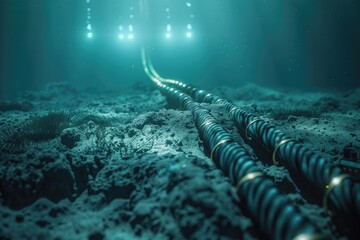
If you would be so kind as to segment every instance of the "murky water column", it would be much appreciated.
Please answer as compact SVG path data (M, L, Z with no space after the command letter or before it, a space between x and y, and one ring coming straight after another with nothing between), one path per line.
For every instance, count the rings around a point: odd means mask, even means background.
M133 40L135 36L134 31L134 18L135 20L134 7L130 5L129 10L128 21L128 25L123 26L125 25L120 24L118 28L119 29L119 33L118 38L122 41L126 39L129 40Z
M89 39L93 38L93 32L91 20L92 16L91 11L92 11L91 6L91 0L86 0L86 24L87 34L87 38L89 38Z
M195 15L193 13L192 7L192 3L190 1L186 1L187 13L188 11L189 17L188 24L186 26L186 30L185 37L189 39L193 37L193 26L192 21L195 17Z

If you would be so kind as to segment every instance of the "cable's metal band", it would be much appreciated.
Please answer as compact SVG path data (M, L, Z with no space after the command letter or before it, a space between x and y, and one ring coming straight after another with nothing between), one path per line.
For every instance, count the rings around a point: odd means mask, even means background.
M181 100L182 99L179 99L183 102L190 100L190 97L189 96L185 96L185 98ZM182 96L180 93L179 96Z
M273 154L272 155L272 160L275 165L279 165L279 161L276 160L277 151L278 151L281 146L287 143L293 141L297 141L293 139L287 139L280 141L280 142L276 147L274 150Z
M233 142L233 139L225 139L220 141L213 147L213 148L210 155L210 159L213 161L214 161L213 157L216 151L219 146L228 142Z
M252 140L250 136L249 138L248 131L250 126L254 123L260 121L262 121L262 119L255 119L253 120L249 123L245 129L245 136L248 140Z
M192 113L193 115L196 111L200 110L203 110L203 108L199 106L196 106L196 107L192 109Z
M204 97L204 100L209 97L213 95L210 93L209 93L205 95L207 96Z
M240 108L236 107L232 107L229 111L228 113L229 115L230 116L232 112Z
M214 102L214 104L218 104L219 101L219 104L222 100L223 101L225 100L220 98L218 99Z
M192 100L187 99L187 100L184 104L183 108L186 109L187 105L193 102Z
M257 172L252 172L247 174L238 181L236 185L236 192L238 192L241 186L245 183L258 177L261 177L265 175L261 172L255 171Z
M351 176L347 174L341 174L331 179L330 183L327 185L326 186L326 187L323 198L323 207L324 209L328 209L328 199L330 194L336 186L339 186L342 182L348 178L351 178Z
M197 88L192 88L189 95L191 95L192 96L194 92L198 91L197 90Z
M327 236L323 234L313 233L315 234L300 234L294 237L292 240L322 240L329 239L329 236Z
M201 130L201 128L209 124L214 123L218 123L214 120L207 120L201 124L198 129Z

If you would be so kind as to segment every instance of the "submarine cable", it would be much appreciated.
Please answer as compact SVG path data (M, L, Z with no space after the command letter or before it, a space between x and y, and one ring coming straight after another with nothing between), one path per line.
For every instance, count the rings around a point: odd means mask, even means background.
M239 129L241 129L250 140L255 140L267 148L272 153L272 160L275 165L283 164L287 169L294 171L299 175L305 178L309 185L317 187L322 193L322 199L320 199L323 208L330 211L331 208L335 213L347 216L356 219L360 219L360 183L354 181L351 176L344 173L341 168L334 166L322 157L295 140L290 138L284 133L258 117L245 111L227 100L203 90L182 83L178 81L169 80L167 82L176 88L187 93L191 96L198 102L221 105L225 107L231 119Z
M256 164L255 160L244 147L239 144L224 128L209 111L205 109L189 95L168 85L168 84L176 80L165 80L160 77L149 63L145 48L142 48L141 53L144 70L147 76L159 87L161 92L167 99L169 103L183 110L189 110L192 114L194 121L205 147L211 152L210 157L211 161L227 175L231 180L242 203L255 221L259 224L260 229L272 239L325 239L325 236L318 233L319 229L304 216L290 202L278 189L273 181L262 173Z

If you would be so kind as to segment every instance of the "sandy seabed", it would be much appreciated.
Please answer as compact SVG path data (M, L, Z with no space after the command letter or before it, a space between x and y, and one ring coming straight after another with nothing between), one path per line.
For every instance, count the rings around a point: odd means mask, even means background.
M0 102L0 239L230 239L264 239L265 237L244 209L240 208L241 202L228 178L214 166L200 141L190 112L178 110L169 105L159 91L147 85L139 84L130 92L120 94L108 93L95 94L80 92L65 83L50 84L40 92L26 92L14 102ZM278 128L337 166L343 157L344 149L350 148L357 152L360 146L360 88L341 93L311 92L283 92L250 84L238 89L224 87L214 88L212 92L271 122ZM340 218L336 222L319 205L321 201L310 186L301 186L301 179L291 176L285 166L273 166L270 154L248 141L244 142L241 133L227 116L225 109L218 105L203 104L249 151L256 158L259 166L303 213L324 232L336 239L356 239L354 235L345 231ZM353 172L354 178L358 177L358 173Z

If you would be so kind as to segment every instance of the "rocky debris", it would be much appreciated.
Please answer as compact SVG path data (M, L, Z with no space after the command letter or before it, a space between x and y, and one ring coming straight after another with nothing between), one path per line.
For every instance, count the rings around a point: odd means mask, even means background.
M257 226L244 210L240 210L241 202L228 179L211 162L203 152L204 147L200 140L191 115L188 111L165 109L166 101L157 90L147 86L139 86L138 91L118 96L91 95L74 91L65 84L55 84L40 92L32 92L32 108L28 112L10 111L0 112L0 239L204 239L246 239L263 238ZM360 145L359 133L360 113L353 107L360 101L357 89L342 95L299 93L284 94L278 91L250 85L241 89L219 88L215 93L234 101L246 110L274 123L278 128L335 164L342 155L343 149L350 144L356 148ZM304 197L304 188L299 188L283 166L272 166L270 159L263 159L244 142L237 128L229 119L227 113L220 105L203 104L252 156L259 157L258 164L265 174L274 180L277 185L299 209L325 232L338 237L342 236L328 215L321 208ZM271 117L272 111L282 116L276 120ZM324 113L315 115L309 110Z
M67 128L69 129L64 129L60 136L61 138L61 143L67 147L70 148L74 148L77 142L78 143L80 140L80 135L78 131L74 128Z
M99 211L103 211L115 204L118 209L106 217L101 214L93 217L83 224L91 236L98 234L108 237L104 221L112 221L112 226L116 223L121 226L123 221L128 222L135 236L142 237L147 237L149 232L179 239L199 238L204 236L209 239L217 239L221 236L230 239L238 239L239 235L249 240L252 235L246 231L254 225L250 220L242 215L238 207L239 201L226 177L217 169L210 165L207 159L200 159L196 157L188 157L184 155L164 155L160 157L155 154L147 154L140 157L127 160L122 160L114 158L108 161L103 168L98 167L93 174L94 178L87 176L86 190L76 198L71 198L73 191L74 181L79 183L79 178L92 172L88 165L97 160L86 158L74 159L72 155L58 160L66 162L72 167L66 168L66 173L60 170L64 168L53 162L56 153L50 153L39 158L35 158L30 162L38 162L38 166L46 162L45 171L33 169L17 178L17 183L22 186L31 179L26 176L38 174L37 181L37 187L33 195L38 194L33 203L27 207L22 206L20 211L12 212L1 207L1 211L7 212L5 219L12 219L13 223L9 224L3 228L5 233L9 234L15 227L25 223L37 225L35 235L40 234L45 229L62 219L69 214L83 222L78 201L83 201L81 208L88 208ZM12 184L15 180L8 180L9 188L4 189L4 196L13 195L18 199L30 198ZM60 230L52 230L49 238L60 235ZM12 234L22 234L27 238L32 235L23 231L18 231ZM100 222L100 226L95 232L89 227ZM13 204L14 199L5 198L5 204ZM66 232L76 232L76 224ZM37 210L26 217L26 213L34 211L34 207ZM49 192L51 187L57 193ZM43 190L42 185L48 186ZM39 217L48 214L45 218ZM68 182L63 182L65 177ZM51 172L52 178L48 178Z
M340 106L340 101L337 99L333 97L323 97L321 98L312 105L317 108L322 112L329 112L338 110Z
M161 127L164 123L165 119L166 121L164 114L160 112L149 112L135 119L134 119L132 123L135 128L140 129L144 129L142 128L146 125L152 124L150 125L157 125Z
M71 198L76 189L74 176L69 162L63 154L54 150L47 149L40 153L39 154L36 150L20 156L6 159L2 164L1 183L1 190L4 201L5 204L14 209L20 209L31 204L39 198L41 197L45 197L55 202L65 198Z

